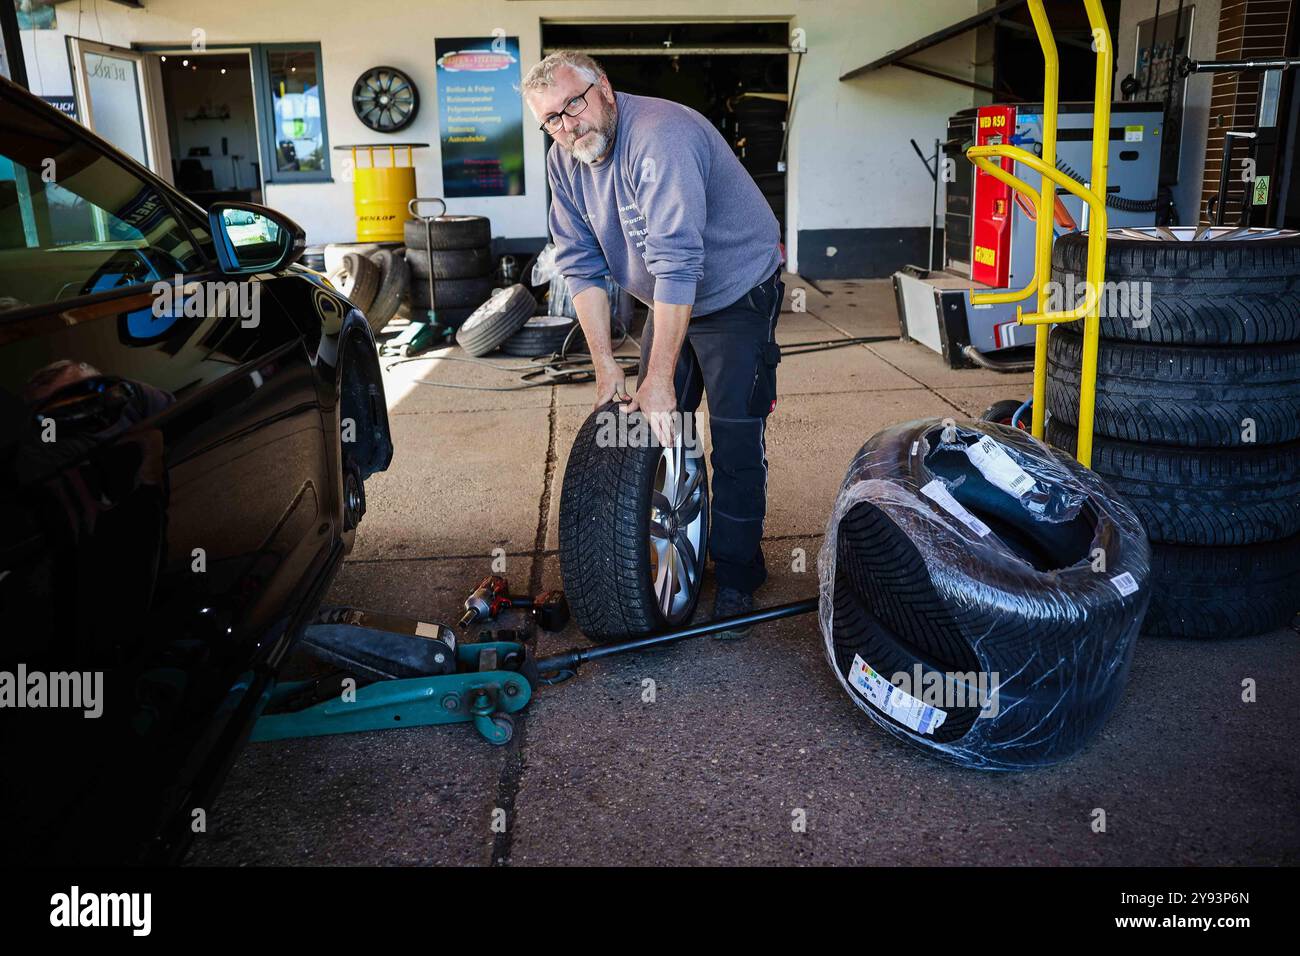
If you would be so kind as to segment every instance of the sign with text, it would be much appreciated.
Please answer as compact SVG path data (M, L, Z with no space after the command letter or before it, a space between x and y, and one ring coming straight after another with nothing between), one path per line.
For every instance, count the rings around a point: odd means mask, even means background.
M469 197L522 195L525 190L522 134L523 106L519 91L520 67L518 38L500 34L490 37L436 39L435 48L444 197Z

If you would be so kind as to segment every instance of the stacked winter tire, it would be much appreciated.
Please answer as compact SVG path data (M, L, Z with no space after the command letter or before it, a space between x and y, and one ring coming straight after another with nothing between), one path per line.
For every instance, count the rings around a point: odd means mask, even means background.
M1108 238L1106 282L1121 294L1102 297L1092 468L1131 504L1146 526L1152 545L1152 598L1144 633L1197 638L1241 637L1284 627L1300 609L1300 234L1274 229L1189 228L1112 230ZM1050 332L1047 441L1070 452L1076 449L1083 323L1069 323ZM1077 233L1057 241L1053 255L1054 279L1065 288L1083 283L1087 237Z
M985 421L957 423L928 419L894 425L869 439L855 458L836 498L818 561L820 592L819 622L829 663L852 701L883 729L944 759L982 769L1015 770L1058 763L1079 751L1104 724L1122 693L1148 597L1149 547L1138 516L1095 474L1021 430ZM1104 571L1097 565L1097 554L1107 557Z
M493 294L490 220L479 216L444 215L434 219L427 229L425 220L409 219L404 226L407 265L409 269L409 304L414 313L429 309L429 277L432 272L438 320L444 326L458 327Z

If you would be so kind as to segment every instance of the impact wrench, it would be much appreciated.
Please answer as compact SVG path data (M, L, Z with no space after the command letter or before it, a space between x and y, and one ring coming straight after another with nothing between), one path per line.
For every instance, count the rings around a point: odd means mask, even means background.
M558 590L547 591L531 598L510 596L507 579L502 576L490 575L483 580L464 602L465 612L459 622L460 627L464 628L475 622L495 620L502 610L513 607L529 610L536 623L546 631L555 632L564 628L570 618L570 610L563 592Z

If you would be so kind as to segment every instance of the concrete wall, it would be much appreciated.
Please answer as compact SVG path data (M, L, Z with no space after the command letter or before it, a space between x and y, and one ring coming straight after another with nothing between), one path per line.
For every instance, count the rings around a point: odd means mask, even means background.
M1188 78L1183 121L1183 134L1179 168L1179 180L1174 189L1174 199L1183 224L1197 223L1204 165L1212 82L1212 74L1196 74ZM1118 95L1119 81L1135 71L1137 24L1155 16L1156 0L1122 0L1119 31L1116 39L1117 63L1115 87ZM1196 0L1184 6L1184 17L1188 6L1194 6L1190 56L1194 59L1215 59L1221 0ZM1161 16L1177 11L1177 0L1165 0L1160 4Z
M441 192L434 65L434 37L491 35L497 26L519 37L525 70L540 57L541 20L621 18L662 21L782 18L805 30L808 47L800 75L790 140L789 220L791 264L798 268L805 244L811 274L886 274L900 261L918 258L905 245L925 235L931 204L930 180L908 144L909 136L924 144L942 134L947 115L973 102L970 89L893 67L842 83L839 74L976 12L977 0L808 0L660 0L652 6L630 0L445 0L391 4L384 11L349 0L224 0L219 6L196 0L149 0L144 10L103 2L80 18L81 37L119 46L173 42L188 46L194 28L203 29L208 44L308 41L321 42L330 144L375 140L350 110L351 85L365 69L383 63L409 71L421 89L420 116L401 136L434 145L417 153L418 185L424 195ZM496 236L538 238L547 233L543 134L525 122L526 196L454 200L454 211L490 216ZM265 201L300 221L313 243L353 238L351 186L334 165L335 182L312 184L268 184ZM917 60L952 74L971 75L974 38L968 35L923 54ZM75 4L59 7L60 30L74 33L78 20ZM825 236L839 236L833 253Z

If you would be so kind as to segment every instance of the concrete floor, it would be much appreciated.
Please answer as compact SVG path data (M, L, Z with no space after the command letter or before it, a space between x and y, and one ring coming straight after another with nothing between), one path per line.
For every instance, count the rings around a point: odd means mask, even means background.
M593 663L566 685L540 689L509 748L491 748L465 725L249 745L235 767L190 857L197 864L1211 864L1295 864L1300 858L1300 744L1292 725L1300 667L1294 630L1226 644L1140 640L1126 694L1107 726L1082 754L1058 768L1019 774L990 774L951 767L887 736L858 711L831 676L813 617L767 624L744 642L702 641ZM424 361L392 368L387 383L396 451L391 468L368 483L368 514L329 600L454 623L466 593L490 570L493 548L505 549L508 577L518 589L561 586L555 540L559 494L571 438L591 407L590 385L505 393L416 386L415 379L509 385L515 375L448 361ZM929 415L977 415L994 400L1025 394L1031 376L950 369L921 345L890 341L784 359L779 371L780 404L769 425L769 509L764 550L772 575L759 603L774 604L815 594L817 546L839 482L860 443L886 424ZM778 333L783 343L898 332L891 286L880 282L826 282L807 293L807 312L783 314ZM573 626L539 639L541 654L586 642ZM1243 679L1257 681L1258 703L1241 702ZM1106 832L1093 832L1094 809L1105 810ZM654 681L654 702L642 702L646 680Z

